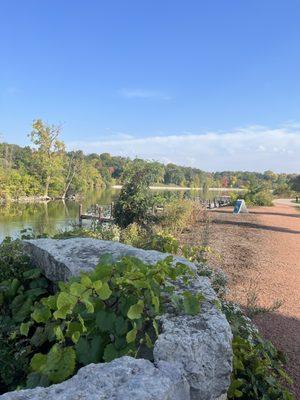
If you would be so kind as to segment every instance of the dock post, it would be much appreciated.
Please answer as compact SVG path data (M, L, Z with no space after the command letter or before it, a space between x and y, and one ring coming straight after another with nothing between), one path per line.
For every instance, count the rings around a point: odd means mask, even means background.
M113 219L114 211L114 202L111 202L111 203L110 218Z
M79 207L79 227L82 227L82 211L83 207L82 209L82 204L80 204Z
M99 215L99 221L101 224L102 214L102 209L103 211L102 206L100 206L98 207Z

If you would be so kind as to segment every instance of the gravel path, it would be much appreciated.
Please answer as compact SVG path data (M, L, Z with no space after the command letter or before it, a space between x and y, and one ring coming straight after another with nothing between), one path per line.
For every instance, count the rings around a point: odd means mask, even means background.
M210 263L221 267L229 275L230 298L246 307L250 305L269 308L282 302L280 308L273 312L260 313L254 317L254 321L258 326L263 335L269 339L288 356L287 370L294 380L293 390L296 398L300 400L300 212L288 202L278 200L273 207L261 207L251 209L249 214L232 215L232 208L209 211L210 221L209 244L220 256L211 255ZM184 241L194 241L197 233L185 234ZM200 237L202 228L200 223L196 229Z

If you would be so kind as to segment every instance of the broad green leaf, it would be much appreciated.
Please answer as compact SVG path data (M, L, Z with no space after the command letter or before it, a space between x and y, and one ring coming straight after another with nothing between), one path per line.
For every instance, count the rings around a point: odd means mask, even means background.
M37 268L32 269L28 270L23 273L23 277L26 279L35 279L40 277L41 275L41 270Z
M128 330L128 324L127 320L126 320L121 316L120 316L116 318L115 323L115 330L117 335L120 336L124 335Z
M152 291L151 293L152 303L154 307L156 313L159 313L160 308L160 304L159 299L157 296L156 297Z
M59 319L65 319L68 313L69 314L71 313L69 305L65 305L67 306L62 307L54 312L53 315L55 319L61 318Z
M96 324L100 331L105 332L109 332L113 333L114 331L114 324L116 320L116 316L114 313L103 310L101 310L97 312L96 317Z
M100 266L102 267L109 266L109 267L112 266L113 262L113 258L112 254L108 253L104 254L100 257L98 262L97 267Z
M13 319L17 322L21 322L29 316L32 310L32 307L33 303L31 298L27 298L20 307L20 308L13 313Z
M70 293L75 296L79 297L85 292L86 288L86 286L82 284L77 282L73 282L70 286Z
M29 285L30 289L39 288L47 288L49 284L46 278L44 277L40 277L40 278L32 280Z
M98 281L94 281L93 284L93 289L97 290L96 291L100 290L102 286L102 281L100 280L96 280Z
M100 288L101 289L96 289L96 291L99 296L101 300L107 300L110 296L112 293L112 292L108 284L108 283L104 282Z
M115 348L113 344L108 344L105 348L103 357L104 361L109 362L118 357L118 352Z
M106 265L98 264L93 272L91 276L93 280L100 280L103 282L107 282L110 278L111 277L114 266L112 265Z
M57 341L63 341L64 339L64 335L60 326L59 325L55 327L54 330L54 331L56 338Z
M57 298L57 309L59 310L63 310L63 312L65 315L72 312L73 309L77 302L77 298L71 294L64 292L60 292Z
M75 344L76 355L78 362L84 365L87 365L91 363L97 363L101 361L103 354L104 349L103 342L101 336L94 336L90 341L85 337L81 336L78 341L76 345Z
M51 347L51 349L47 356L46 368L43 371L48 377L51 382L56 383L62 382L72 375L75 369L75 363L76 355L73 347L62 347L56 344Z
M138 302L130 307L128 312L127 314L128 318L134 320L132 319L137 319L141 318L141 315L143 311L144 307L144 302L141 300L138 301Z
M35 289L30 289L26 291L26 295L34 300L35 300L40 296L43 294L48 293L46 289L44 288L33 288Z
M80 300L82 301L82 302L86 307L87 312L90 313L94 313L94 307L92 303L89 300L85 299Z
M157 321L154 319L152 322L153 327L157 337L159 335L159 331Z
M51 310L56 310L57 306L57 296L59 295L52 295L54 296L49 296L42 299L41 298L41 303L48 307Z
M47 377L47 376L37 372L31 372L27 377L26 384L26 388L30 389L31 388L36 388L37 386L41 387L45 387L49 386L50 383L48 378Z
M73 342L76 344L78 341L80 337L80 333L79 331L75 331L72 335L72 337L71 337Z
M133 330L128 331L128 333L126 335L126 339L127 343L131 343L135 341L137 333L137 329L135 328L131 329Z
M84 275L81 276L81 281L82 285L86 287L87 288L91 288L92 286L92 281L89 276L84 274Z
M145 334L146 343L147 347L151 349L153 348L153 344L151 339L148 333Z
M66 334L66 336L71 337L77 331L79 331L81 333L83 332L83 328L81 323L77 321L73 321L69 323L68 326Z
M23 323L21 323L20 327L20 331L21 335L27 336L31 325L32 325L32 323L30 320L29 322Z
M50 309L47 306L39 304L37 305L35 305L34 311L31 315L32 319L38 323L44 323L51 317L51 313Z
M77 317L82 327L82 332L86 332L87 330L86 326L85 325L84 321L80 314L78 314Z
M43 373L46 367L47 357L48 356L41 353L36 353L32 358L30 363L30 367L31 367L33 371Z

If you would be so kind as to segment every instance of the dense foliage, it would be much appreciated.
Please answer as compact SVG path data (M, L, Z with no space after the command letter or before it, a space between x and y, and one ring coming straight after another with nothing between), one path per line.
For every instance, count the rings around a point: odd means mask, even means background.
M65 145L60 138L61 130L60 126L48 125L39 119L33 122L32 131L30 135L33 147L22 147L12 144L0 143L0 200L17 199L21 197L36 196L64 197L107 186L113 183L122 183L122 176L125 170L134 162L128 158L113 156L107 153L84 155L82 151L66 151ZM184 167L170 163L166 165L158 162L149 162L142 160L138 160L139 163L155 170L154 183L160 185L198 187L202 188L206 191L211 187L237 187L246 188L250 185L264 184L270 189L279 189L287 186L295 175L277 174L269 170L262 173L238 171L229 171L209 173L196 168Z
M223 310L231 326L233 334L233 352L234 354L232 379L228 394L228 399L237 399L246 400L250 399L257 400L293 400L294 398L285 386L292 382L282 367L285 361L283 355L273 346L271 342L262 338L249 319L243 315L239 308L233 304L223 302Z
M52 295L48 281L41 275L39 269L33 269L28 263L22 274L19 273L20 280L12 276L0 284L1 313L0 326L0 385L2 392L22 386L28 387L43 386L63 381L72 375L81 366L94 362L108 361L125 354L152 359L152 348L159 329L157 317L164 311L164 301L167 293L175 312L193 314L199 313L203 297L200 293L196 297L184 291L180 294L175 293L175 286L171 283L180 277L186 284L193 274L189 268L179 263L174 269L171 256L151 267L134 258L124 258L116 263L112 262L110 256L104 256L92 273L82 273L80 277L73 278L67 283L59 283L58 288Z
M151 209L154 204L154 195L149 189L150 185L155 182L156 170L152 165L136 160L136 161L128 165L123 174L123 186L114 208L114 215L116 222L119 226L124 228L133 223L137 223L142 226L147 226L151 219Z
M38 269L32 268L28 258L22 252L21 243L17 241L13 242L8 239L0 245L0 271L1 275L0 284L0 373L0 393L15 388L25 380L30 358L34 351L31 341L21 336L19 330L22 323L29 320L34 309L34 304L42 297L48 294L51 288L48 281L43 277Z
M248 190L243 193L233 193L231 194L231 198L232 202L235 202L237 198L241 198L245 200L246 205L261 206L272 206L274 197L270 189L265 185L257 185L251 184L248 189ZM277 188L278 192L276 193L280 193L280 188ZM286 190L285 195L287 192Z
M293 190L298 193L300 192L300 175L298 175L294 177L291 181L291 186L292 190Z

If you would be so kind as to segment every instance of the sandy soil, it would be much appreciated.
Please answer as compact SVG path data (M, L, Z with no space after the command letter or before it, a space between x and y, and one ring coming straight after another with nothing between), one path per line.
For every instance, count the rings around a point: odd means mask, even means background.
M253 318L263 335L269 339L288 356L287 370L294 380L293 390L296 398L300 400L300 212L288 202L278 200L273 207L252 208L248 214L233 215L231 208L218 209L209 212L210 223L209 241L210 245L221 257L211 256L210 263L216 266L220 266L229 275L230 298L246 307L253 303L257 306L269 308L282 301L280 308L274 312L263 312ZM203 228L200 223L195 229L200 238ZM184 241L195 240L195 233L193 229L192 237L185 236Z

